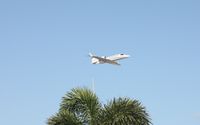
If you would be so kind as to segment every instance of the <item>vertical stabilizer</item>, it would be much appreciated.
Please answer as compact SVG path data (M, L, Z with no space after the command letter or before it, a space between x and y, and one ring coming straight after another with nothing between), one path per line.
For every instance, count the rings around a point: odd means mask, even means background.
M90 55L88 56L93 57L93 54L91 53L88 54Z

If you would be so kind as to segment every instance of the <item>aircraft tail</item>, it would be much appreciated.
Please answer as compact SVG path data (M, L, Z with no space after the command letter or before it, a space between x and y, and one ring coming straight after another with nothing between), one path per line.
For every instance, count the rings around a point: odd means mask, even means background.
M91 53L89 53L89 56L91 57L95 56Z

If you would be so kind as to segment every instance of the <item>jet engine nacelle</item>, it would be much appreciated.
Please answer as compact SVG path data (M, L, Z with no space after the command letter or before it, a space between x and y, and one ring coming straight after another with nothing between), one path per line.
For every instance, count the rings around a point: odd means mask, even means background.
M91 61L92 64L99 64L100 63L98 59L94 58L92 58Z

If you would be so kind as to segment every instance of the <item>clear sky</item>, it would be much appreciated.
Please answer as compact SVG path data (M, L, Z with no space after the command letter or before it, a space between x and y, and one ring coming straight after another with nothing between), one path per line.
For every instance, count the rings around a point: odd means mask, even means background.
M68 91L74 87L83 86L91 87L93 78L95 82L95 90L102 103L106 103L110 99L121 96L140 100L147 109L152 119L154 125L200 125L200 4L199 0L110 0L34 0L30 1L26 0L1 0L0 3L0 121L2 125L45 125L47 118L57 112L61 98ZM120 53L130 54L131 58L120 61L121 66L105 65L92 65L88 56L89 51L99 55L104 55L108 56L113 54Z

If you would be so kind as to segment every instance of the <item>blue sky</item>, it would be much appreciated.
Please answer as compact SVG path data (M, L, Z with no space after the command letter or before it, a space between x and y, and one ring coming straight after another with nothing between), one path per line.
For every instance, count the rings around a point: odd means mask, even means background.
M92 80L94 79L96 93L100 98L102 103L106 103L110 99L121 96L140 100L147 109L152 119L153 125L199 125L200 123L200 61L200 2L197 0L171 0L163 1L155 0L147 1L143 0L137 1L129 0L125 1L113 0L90 1L90 0L83 1L49 0L36 0L32 1L20 0L17 1L11 0L0 1L0 98L1 102L0 111L0 118L1 124L12 125L44 125L48 117L57 112L61 98L68 91L74 87L83 86L91 87ZM123 66L103 65L92 65L87 55L90 51L98 55L110 55L118 53L123 53L130 54L131 58L120 61Z

